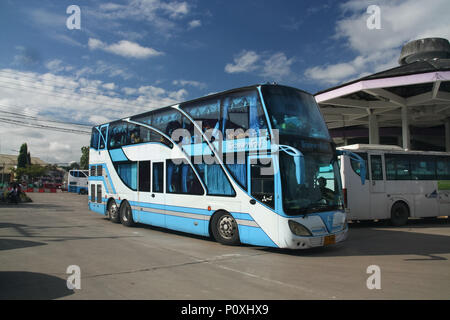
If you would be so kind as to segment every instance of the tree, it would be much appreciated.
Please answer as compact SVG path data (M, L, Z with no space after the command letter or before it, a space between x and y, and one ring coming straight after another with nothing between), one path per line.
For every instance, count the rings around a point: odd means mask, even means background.
M80 148L82 153L80 160L80 168L84 170L88 170L89 168L89 148L88 146L84 146Z
M26 143L23 143L20 148L19 154L18 157L18 162L17 167L20 168L24 168L29 164L29 156L28 152L27 145Z

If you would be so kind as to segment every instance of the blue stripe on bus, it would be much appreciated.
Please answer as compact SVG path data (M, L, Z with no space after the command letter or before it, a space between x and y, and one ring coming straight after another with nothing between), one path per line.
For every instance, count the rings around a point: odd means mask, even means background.
M163 210L178 211L178 212L189 213L199 214L209 216L211 216L213 212L206 209L202 209L189 207L184 207L167 205L147 203L143 202L133 201L129 201L130 205L135 206L139 206L145 208L151 208ZM229 213L236 219L246 220L251 221L255 220L247 213L233 212Z
M96 176L94 177L89 177L89 181L98 181L103 182L103 184L105 188L106 193L110 193L108 188L107 185L105 178L101 176Z
M245 226L243 225L238 225L240 240L242 243L260 246L274 247L278 247L262 229L258 227Z
M95 203L89 203L89 210L90 210L97 213L104 215L106 215L106 211L105 206L106 208L105 204Z
M129 160L124 153L121 147L117 149L113 149L109 150L109 152L111 159L113 162L122 161L127 161Z
M188 217L183 217L171 215L170 212L164 213L150 212L152 208L162 210L176 211L176 212L200 214L201 215L210 216L214 212L203 209L175 206L148 203L133 201L129 201L130 205L148 208L149 211L132 210L133 219L139 223L166 228L172 230L180 231L198 235L209 236L209 219L205 220ZM278 247L260 227L251 226L247 226L239 224L238 228L241 242L247 244L272 247ZM102 204L89 203L89 209L106 216L106 206ZM234 218L243 220L254 221L251 216L247 213L231 212ZM120 204L121 200L115 200L117 204Z

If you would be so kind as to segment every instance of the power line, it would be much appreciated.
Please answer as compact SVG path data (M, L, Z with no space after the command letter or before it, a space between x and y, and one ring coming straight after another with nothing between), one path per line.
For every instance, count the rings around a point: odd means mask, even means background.
M65 98L71 100L76 100L74 99L80 100L84 99L85 100L89 100L94 102L98 105L107 106L114 106L123 108L132 106L130 107L142 108L142 106L133 105L126 102L123 102L119 104L116 102L100 102L93 98L86 96L82 96L72 93L63 93L56 90L52 92L46 91L41 90L41 88L33 86L11 87L3 85L0 85L0 87L9 89L20 90L30 91L34 92L38 92L44 95L53 96L59 98ZM20 86L20 83L13 83L2 81L0 80L1 84L2 83L10 84ZM100 96L111 99L115 99L114 98L103 95ZM72 99L68 98L71 96L75 98Z
M93 125L84 124L71 122L66 121L54 120L42 118L38 118L34 116L28 115L21 113L8 111L4 111L1 107L0 111L10 114L27 119L32 120L46 122L50 122L63 124L80 126L87 127L92 127ZM9 106L1 104L0 104L0 106L7 107L14 107L21 108L18 106L11 105Z
M91 132L87 131L72 129L68 128L64 128L39 124L33 124L25 122L18 121L11 119L4 118L0 118L0 122L16 125L30 127L40 129L47 129L47 130L63 132L68 133L82 134L91 135Z

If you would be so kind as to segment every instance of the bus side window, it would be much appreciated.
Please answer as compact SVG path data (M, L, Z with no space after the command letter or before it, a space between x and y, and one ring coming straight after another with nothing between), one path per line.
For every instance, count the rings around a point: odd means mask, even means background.
M181 159L177 159L176 163L172 160L166 160L166 192L169 193L187 194L198 195L203 195L203 189L197 177L191 167L189 163L183 163L177 164L183 160Z
M164 175L163 166L164 166L163 162L156 162L158 163L153 163L153 167L152 186L152 192L157 193L163 193L163 173Z
M370 160L371 158L371 168L372 180L383 180L382 164L382 160L381 155L371 155Z
M98 149L99 139L100 134L99 133L98 129L94 127L92 130L91 140L90 147L97 150Z
M440 180L450 180L450 158L440 157L438 159L437 157L436 165L437 179Z
M261 170L270 170L271 164L267 165L258 163L256 164L251 164L250 168L251 174L251 195L256 199L260 201L269 207L274 208L275 204L274 191L274 179L273 170L270 175L265 172Z
M140 161L139 164L139 179L138 183L139 191L146 192L150 192L150 168L151 162L149 161Z

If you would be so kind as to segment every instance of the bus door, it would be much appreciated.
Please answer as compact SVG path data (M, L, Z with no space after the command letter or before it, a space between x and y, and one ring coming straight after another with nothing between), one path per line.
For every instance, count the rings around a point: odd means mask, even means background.
M278 165L274 156L262 155L258 156L254 155L249 155L247 163L247 180L249 200L242 203L242 209L248 212L257 223L265 222L263 223L266 225L272 226L274 230L278 230L278 215L268 210L270 210L276 211L280 204L279 198L280 192L276 192L279 188L277 181ZM248 243L252 243L252 232L254 228L248 228L248 234L240 235L241 237L248 236ZM264 210L261 205L263 205L267 210Z
M373 219L381 219L386 218L387 213L386 211L387 209L385 183L384 171L385 173L384 164L384 154L369 154L369 178L370 182L369 186L370 190L371 217Z
M139 190L138 197L140 206L139 215L139 222L152 225L154 226L165 227L165 212L164 173L164 161L139 161Z

